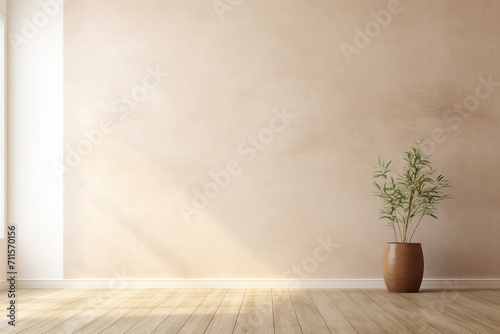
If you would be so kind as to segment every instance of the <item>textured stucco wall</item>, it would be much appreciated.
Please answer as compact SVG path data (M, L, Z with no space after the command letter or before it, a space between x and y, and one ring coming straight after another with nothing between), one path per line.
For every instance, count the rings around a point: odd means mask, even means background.
M453 200L441 206L440 221L424 221L414 240L423 243L427 278L500 278L499 214L500 182L499 120L500 83L488 84L483 81L500 82L499 1L327 1L250 1L90 0L69 2L64 12L65 116L64 278L234 278L381 278L380 260L384 241L392 241L392 232L377 220L380 201L372 195L371 171L379 155L394 160L418 138L430 137L435 166L453 182Z
M0 266L4 269L0 275L0 282L5 281L7 269L7 242L6 238L7 234L7 217L6 213L5 208L6 201L5 200L7 192L6 187L6 171L6 156L5 152L6 148L5 140L6 139L5 130L5 125L4 128L1 132L5 139L2 142L4 144L4 148L1 153L4 154L4 159L2 160L4 167L1 169L3 174L3 179L1 183L2 187L3 194L1 198L3 202L2 207L2 211L3 215L2 220L3 224L2 229L2 233L5 238L0 239ZM4 46L2 49L5 55L5 46L8 44L5 42L6 32L5 34L7 22L6 20L7 8L7 4L5 0L0 0L0 16L1 14L4 26L2 30L4 35L3 38L4 42ZM5 56L1 58L5 59L4 60L3 68L4 74L7 67L7 62ZM4 116L4 122L2 122L3 126L5 124L6 116ZM4 114L5 112L6 102L4 105ZM1 86L4 88L5 84ZM6 96L3 93L2 96ZM1 76L4 78L6 76Z

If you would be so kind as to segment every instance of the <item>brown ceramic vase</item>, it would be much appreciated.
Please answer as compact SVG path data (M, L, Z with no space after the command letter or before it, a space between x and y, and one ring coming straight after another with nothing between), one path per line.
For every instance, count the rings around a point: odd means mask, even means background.
M383 255L383 275L388 292L409 293L418 292L420 288L423 276L424 268L424 261L422 248L420 243L403 243L389 242L385 244Z

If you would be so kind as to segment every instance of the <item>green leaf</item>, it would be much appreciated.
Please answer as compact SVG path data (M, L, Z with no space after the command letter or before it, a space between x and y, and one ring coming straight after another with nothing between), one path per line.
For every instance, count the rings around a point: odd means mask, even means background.
M431 161L429 159L430 155L424 154L422 149L426 139L424 138L419 141L415 141L413 146L403 154L402 161L402 172L394 176L389 168L392 161L389 161L386 165L380 157L378 159L378 167L374 167L373 179L383 181L379 183L374 181L374 195L382 199L383 206L380 212L380 219L388 220L390 226L394 228L395 224L400 224L400 226L405 226L411 224L413 218L429 216L437 220L436 207L438 203L445 199L452 197L444 191L450 187L450 183L440 174L436 176L436 170L433 169Z

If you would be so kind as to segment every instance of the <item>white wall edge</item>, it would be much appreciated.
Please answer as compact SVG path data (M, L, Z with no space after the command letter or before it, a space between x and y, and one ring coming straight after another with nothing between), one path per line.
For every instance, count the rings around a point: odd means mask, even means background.
M137 279L67 279L63 280L17 280L17 288L31 289L40 288L52 289L67 288L328 288L351 289L385 289L385 285L383 279L322 279L300 280L189 280L159 280ZM422 283L421 289L500 289L500 279L425 279Z

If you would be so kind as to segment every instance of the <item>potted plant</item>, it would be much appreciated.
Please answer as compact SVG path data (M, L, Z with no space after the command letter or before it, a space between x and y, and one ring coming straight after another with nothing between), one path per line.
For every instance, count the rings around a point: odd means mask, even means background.
M383 255L383 274L385 283L389 292L418 292L423 278L424 262L422 248L420 243L412 243L412 239L423 218L427 216L437 219L436 207L439 202L450 197L444 190L450 186L448 181L442 175L438 175L428 159L430 155L424 154L422 149L425 139L414 144L409 151L405 152L399 175L394 175L390 169L391 162L385 163L380 159L373 176L376 196L382 198L383 206L380 212L380 218L387 221L389 227L393 229L395 242L389 242L385 244Z

